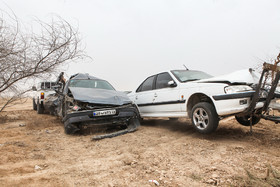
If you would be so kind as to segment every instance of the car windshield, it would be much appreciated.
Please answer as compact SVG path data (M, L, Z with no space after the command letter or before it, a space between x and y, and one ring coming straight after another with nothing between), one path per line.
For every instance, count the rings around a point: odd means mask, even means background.
M176 78L181 82L185 82L198 80L205 79L213 77L213 76L210 75L206 73L200 71L186 70L174 70L172 71L171 71Z
M104 80L94 79L85 79L87 80L79 79L72 79L71 81L70 79L69 87L73 87L90 88L104 89L109 90L115 90L112 86L111 84Z

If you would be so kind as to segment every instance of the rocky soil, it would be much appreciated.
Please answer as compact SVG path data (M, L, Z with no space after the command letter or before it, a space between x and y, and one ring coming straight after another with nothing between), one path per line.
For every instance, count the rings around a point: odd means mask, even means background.
M253 134L249 133L249 128L239 125L234 118L230 118L222 120L216 132L210 135L201 135L194 131L189 120L170 121L165 119L157 120L145 120L136 132L109 139L105 139L98 141L91 141L92 135L71 136L65 134L62 122L59 118L46 114L39 115L31 109L31 101L20 106L15 106L0 114L0 186L158 186L276 186L280 184L280 124L276 124L263 120L253 128Z

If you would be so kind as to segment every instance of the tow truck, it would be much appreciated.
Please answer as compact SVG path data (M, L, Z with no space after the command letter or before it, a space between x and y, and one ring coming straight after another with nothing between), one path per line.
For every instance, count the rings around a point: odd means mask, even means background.
M276 110L280 111L280 105L277 101L280 96L280 92L277 91L277 87L279 86L280 70L280 66L278 66L278 65L280 61L280 52L276 59L274 64L267 63L263 63L263 68L259 81L255 90L255 92L251 100L251 102L248 108L237 116L242 117L249 117L250 123L250 131L252 134L253 118L255 116L256 116L263 119L272 121L276 123L280 123L280 116L277 116L273 114L271 114L271 111ZM255 111L256 104L262 99L261 97L261 93L265 93L263 92L264 90L267 95L263 105L264 106Z

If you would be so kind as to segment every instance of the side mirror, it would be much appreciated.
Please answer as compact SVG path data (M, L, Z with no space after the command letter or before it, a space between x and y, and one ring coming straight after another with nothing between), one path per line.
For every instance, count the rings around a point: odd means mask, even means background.
M35 86L32 86L32 90L34 91L38 91L37 90Z
M172 80L167 83L169 87L176 87L178 85Z

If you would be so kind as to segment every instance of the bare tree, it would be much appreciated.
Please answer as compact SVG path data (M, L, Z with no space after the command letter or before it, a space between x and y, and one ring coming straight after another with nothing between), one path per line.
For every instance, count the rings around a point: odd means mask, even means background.
M26 90L20 91L18 90L20 82L25 81L31 78L39 77L45 74L51 74L60 68L60 67L68 62L73 61L86 56L81 46L81 42L78 31L77 29L72 27L67 21L59 17L53 17L52 21L48 23L38 20L36 22L40 29L39 32L35 32L31 31L25 32L21 29L18 18L13 14L8 14L8 18L4 19L3 13L0 19L0 97L3 97L7 93L16 93L16 95L11 96L4 105L0 108L0 112L9 104L17 100L18 96L26 92Z

